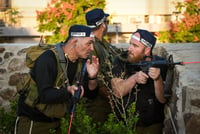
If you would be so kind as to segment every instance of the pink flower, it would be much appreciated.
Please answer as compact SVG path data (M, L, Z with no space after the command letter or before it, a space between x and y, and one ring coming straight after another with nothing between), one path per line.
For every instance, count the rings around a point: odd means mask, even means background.
M185 2L190 3L194 2L192 1L194 0L185 0Z
M199 42L200 40L197 36L194 36L194 42Z

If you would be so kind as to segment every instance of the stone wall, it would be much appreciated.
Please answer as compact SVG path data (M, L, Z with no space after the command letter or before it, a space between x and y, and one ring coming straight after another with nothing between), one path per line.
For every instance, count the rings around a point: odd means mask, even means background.
M166 111L165 132L167 134L199 134L200 130L200 63L195 63L191 64L186 64L182 66L176 66L174 70L174 76L172 89L173 93L168 105L166 105ZM200 61L200 43L189 43L185 44L171 44L157 45L155 52L163 56L168 56L172 54L175 62L181 61L186 62ZM176 128L173 130L173 126ZM174 122L174 126L172 123L173 122Z
M193 64L187 64L183 66L175 66L174 70L174 74L172 92L173 90L172 96L169 102L166 106L166 116L164 134L196 134L200 132L200 63L195 63ZM28 68L23 64L26 53L25 48L34 44L29 44L25 45L21 44L0 44L0 103L6 106L9 104L9 100L15 95L16 91L15 86L21 74L28 72ZM154 52L159 55L164 57L168 57L171 53L172 54L175 62L181 61L188 62L196 61L200 61L200 43L189 43L185 44L157 44ZM126 48L127 44L117 45L120 47Z
M26 53L25 48L34 44L26 44L28 45L22 44L8 44L4 43L6 44L0 44L0 104L5 105L3 106L8 106L9 102L9 100L13 98L15 96L16 92L16 87L15 89L16 84L18 81L21 74L26 73L29 71L27 67L24 65L24 61Z

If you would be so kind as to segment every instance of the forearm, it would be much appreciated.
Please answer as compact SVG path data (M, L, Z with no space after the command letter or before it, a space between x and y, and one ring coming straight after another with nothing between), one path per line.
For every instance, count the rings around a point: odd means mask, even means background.
M166 99L164 97L164 84L161 76L160 76L155 80L154 81L155 93L156 97L160 103L165 103L166 101Z
M93 90L96 89L97 85L98 87L97 79L93 79L95 80L89 80L88 86L89 90Z
M111 83L114 95L119 98L123 97L124 96L130 92L135 85L136 84L135 75L130 76L128 79L126 79L124 80L120 78L113 78L111 81Z
M40 100L42 103L49 104L61 103L66 102L66 100L70 98L71 96L71 95L67 90L66 88L57 89L53 88L47 88L43 89L38 89L40 90L39 95L40 93Z

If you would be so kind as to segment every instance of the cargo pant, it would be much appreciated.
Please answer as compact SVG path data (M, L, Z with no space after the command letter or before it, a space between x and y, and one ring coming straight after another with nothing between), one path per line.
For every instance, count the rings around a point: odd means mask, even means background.
M137 125L136 132L138 134L162 134L162 132L163 124L161 123L155 123L157 124L153 124L151 125L146 127L138 126Z
M39 122L31 120L29 118L22 116L24 117L18 117L16 121L15 128L15 134L49 134L53 132L53 133L57 134L61 134L60 123L60 121L48 122Z
M100 122L103 123L108 119L108 115L112 112L111 107L108 100L104 97L100 95L98 95L95 99L95 100L88 101L86 105L87 113L90 117L92 117L94 123Z

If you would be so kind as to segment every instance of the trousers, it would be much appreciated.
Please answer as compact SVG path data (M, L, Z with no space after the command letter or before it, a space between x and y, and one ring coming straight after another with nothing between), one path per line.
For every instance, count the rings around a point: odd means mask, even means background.
M15 126L15 134L51 134L49 133L61 134L60 123L60 121L48 122L39 122L31 120L27 117L21 116L17 118Z
M136 129L137 134L162 134L163 123L162 125L162 123L155 123L157 124L153 124L149 126L145 127L141 126L137 126Z

